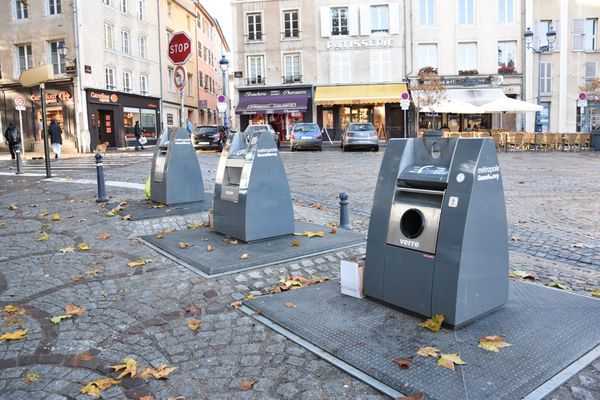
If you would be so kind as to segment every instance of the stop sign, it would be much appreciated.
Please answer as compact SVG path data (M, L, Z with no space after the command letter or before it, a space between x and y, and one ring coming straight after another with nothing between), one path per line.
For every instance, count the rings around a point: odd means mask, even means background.
M191 38L184 32L176 32L172 37L168 45L168 54L169 58L174 64L178 65L185 64L191 56L192 47L191 43Z

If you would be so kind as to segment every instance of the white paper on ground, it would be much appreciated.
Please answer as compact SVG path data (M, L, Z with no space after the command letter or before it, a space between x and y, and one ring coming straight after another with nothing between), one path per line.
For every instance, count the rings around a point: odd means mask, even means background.
M358 298L364 298L363 285L364 262L359 263L355 261L341 260L340 265L340 271L341 293L347 295Z

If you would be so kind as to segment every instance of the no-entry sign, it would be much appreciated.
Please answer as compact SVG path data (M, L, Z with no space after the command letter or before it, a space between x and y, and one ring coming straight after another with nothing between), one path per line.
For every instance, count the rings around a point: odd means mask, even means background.
M186 74L185 70L183 66L180 65L175 68L174 75L174 82L177 89L182 89L185 85L186 78Z
M178 32L173 35L168 45L168 55L170 60L176 65L181 65L186 63L191 56L192 46L192 42L190 37L184 32Z

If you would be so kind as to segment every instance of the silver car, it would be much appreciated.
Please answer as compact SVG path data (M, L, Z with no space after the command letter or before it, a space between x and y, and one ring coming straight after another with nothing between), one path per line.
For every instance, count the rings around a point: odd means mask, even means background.
M374 126L370 123L350 123L343 133L342 137L341 146L343 151L347 151L352 148L368 148L378 152L379 146L378 136Z
M250 139L254 133L261 131L268 131L272 134L273 138L276 143L278 149L280 146L280 141L279 136L271 126L272 125L249 125L245 130L244 132L247 140L251 140Z

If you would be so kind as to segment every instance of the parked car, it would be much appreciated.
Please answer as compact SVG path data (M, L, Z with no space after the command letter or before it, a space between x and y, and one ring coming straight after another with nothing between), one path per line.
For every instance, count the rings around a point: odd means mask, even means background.
M227 137L227 133L224 127L220 125L204 125L200 126L197 126L193 131L191 135L193 145L195 149L216 149L220 151L222 150L226 142Z
M261 131L268 131L272 134L273 138L277 145L277 148L280 148L280 141L279 136L271 126L272 125L249 125L244 132L246 136L246 139L249 141L253 134L258 132Z
M369 148L375 151L379 151L379 145L378 136L374 126L370 123L350 123L343 133L342 137L341 146L343 151L346 151L352 148Z
M300 149L315 149L319 151L322 151L322 135L319 126L314 123L297 123L294 127L290 136L290 144L291 152Z

